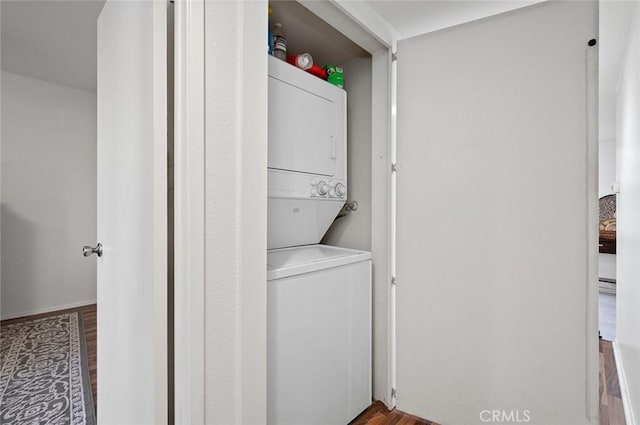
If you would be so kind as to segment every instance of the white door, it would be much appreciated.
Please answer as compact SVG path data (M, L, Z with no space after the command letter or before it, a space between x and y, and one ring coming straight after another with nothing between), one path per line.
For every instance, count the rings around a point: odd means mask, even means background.
M268 88L269 92L269 125L268 168L329 176L336 175L336 144L338 113L338 106L331 100L289 83L269 76ZM300 113L301 105L304 105L304 113Z
M103 425L116 424L164 424L167 419L167 178L166 1L125 1L107 0L98 20L98 75L97 79L98 117L97 179L98 183L98 241L102 243L103 253L97 262L98 306L97 352L98 356L98 422Z
M398 44L397 177L397 408L443 424L519 423L580 425L594 422L597 409L597 330L595 297L597 249L595 243L596 222L597 128L588 118L597 94L595 62L597 46L588 47L589 40L598 38L596 2L548 2L402 41Z

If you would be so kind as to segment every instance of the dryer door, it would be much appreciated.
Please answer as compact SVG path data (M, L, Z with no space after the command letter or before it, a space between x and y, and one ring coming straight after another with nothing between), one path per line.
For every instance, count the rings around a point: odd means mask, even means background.
M334 176L336 172L336 141L338 108L334 102L298 87L269 76L269 125L268 168L329 176Z

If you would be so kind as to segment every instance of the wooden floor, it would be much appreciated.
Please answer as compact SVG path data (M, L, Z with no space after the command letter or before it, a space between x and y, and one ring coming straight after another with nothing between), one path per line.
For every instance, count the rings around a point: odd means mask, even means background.
M620 389L612 344L610 341L600 340L600 370L599 374L600 412L600 425L626 425Z
M81 308L83 318L83 322L85 334L85 339L87 350L87 356L89 372L91 382L94 405L94 409L97 413L97 324L96 313L97 309L95 304Z
M600 425L626 425L612 345L610 341L600 340ZM94 401L94 406L97 406L97 382L96 349L97 345L96 306L91 305L83 307L21 318L2 321L2 325L54 315L66 312L77 311L82 313L87 350L89 371ZM350 425L437 425L436 423L394 410L390 411L380 402L375 402L362 414L352 421Z
M383 403L379 401L376 401L364 412L350 423L349 425L437 425L436 423L426 420L401 412L396 409L389 411Z

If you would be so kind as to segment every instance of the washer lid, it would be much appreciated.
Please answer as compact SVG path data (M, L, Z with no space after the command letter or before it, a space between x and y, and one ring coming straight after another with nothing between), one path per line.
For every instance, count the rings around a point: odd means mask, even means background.
M281 278L348 264L371 259L371 253L369 252L336 247L324 245L308 245L304 246L267 250L267 281Z

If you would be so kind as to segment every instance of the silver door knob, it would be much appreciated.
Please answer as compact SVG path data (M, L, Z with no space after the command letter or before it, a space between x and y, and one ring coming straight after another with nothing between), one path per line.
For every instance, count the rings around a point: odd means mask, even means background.
M103 244L99 243L94 247L88 246L84 246L83 249L83 256L88 257L93 254L95 254L99 257L103 256L102 255L102 245Z

